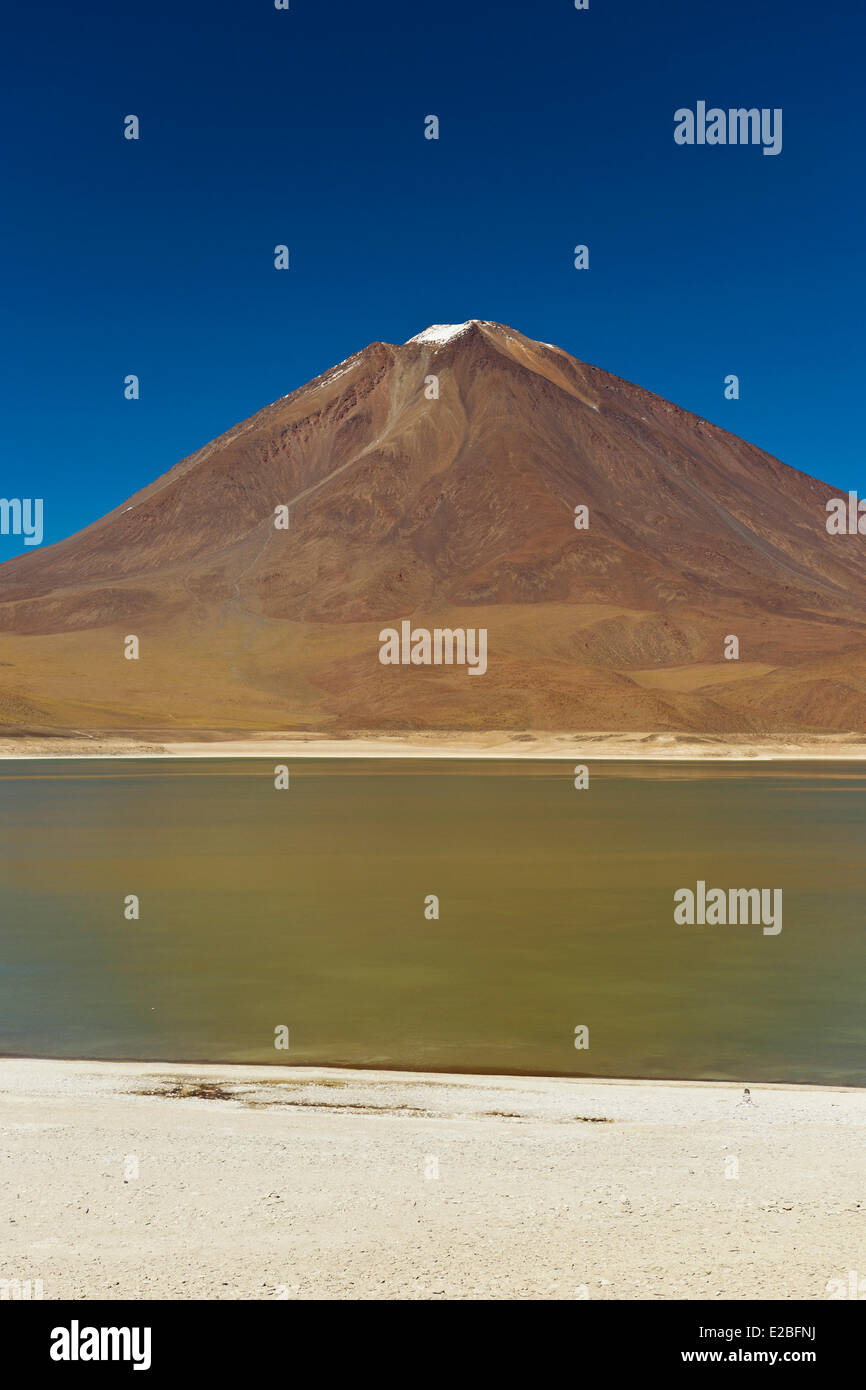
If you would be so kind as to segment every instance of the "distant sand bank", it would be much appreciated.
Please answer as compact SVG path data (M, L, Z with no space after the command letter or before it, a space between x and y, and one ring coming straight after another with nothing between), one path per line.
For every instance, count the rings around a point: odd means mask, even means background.
M859 734L760 736L589 733L417 732L407 733L359 733L337 738L313 733L210 734L199 736L87 734L53 737L33 734L0 737L0 759L93 757L148 758L423 758L478 759L756 761L779 760L866 760L866 736Z
M42 1280L44 1298L391 1299L589 1299L826 1298L828 1281L866 1270L866 1202L862 1190L866 1089L755 1086L748 1104L739 1085L592 1081L274 1067L103 1063L8 1059L0 1061L0 1124L5 1160L0 1169L0 1207L5 1217L0 1279Z

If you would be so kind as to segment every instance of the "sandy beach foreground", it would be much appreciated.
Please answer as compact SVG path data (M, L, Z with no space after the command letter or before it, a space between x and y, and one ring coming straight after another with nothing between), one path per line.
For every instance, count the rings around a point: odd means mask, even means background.
M74 1062L8 1059L0 1061L0 1280L42 1280L43 1298L238 1299L828 1299L828 1283L866 1269L866 1203L862 1183L866 1145L866 1089L755 1087L746 1103L740 1085L464 1076L302 1068Z

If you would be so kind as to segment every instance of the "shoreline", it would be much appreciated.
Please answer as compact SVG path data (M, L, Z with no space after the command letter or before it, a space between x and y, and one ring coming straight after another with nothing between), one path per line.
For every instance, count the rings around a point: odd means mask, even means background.
M0 1123L7 1159L0 1174L0 1204L10 1213L0 1265L0 1280L39 1281L43 1299L442 1300L827 1299L829 1285L861 1267L866 1211L862 1195L862 1155L866 1131L866 1088L753 1084L748 1102L739 1083L638 1081L241 1065L47 1061L0 1059Z
M462 1069L379 1065L375 1067L347 1062L287 1064L283 1062L200 1061L185 1059L162 1060L158 1058L110 1059L81 1056L70 1058L38 1054L0 1053L0 1070L6 1063L91 1069L95 1073L118 1076L158 1070L178 1074L197 1073L269 1083L276 1081L335 1075L380 1083L421 1078L431 1083L466 1082L516 1084L533 1081L582 1085L653 1087L699 1087L741 1090L746 1086L768 1091L834 1092L866 1095L866 1085L830 1081L824 1082L755 1081L748 1077L740 1079L678 1077L609 1076L548 1071L544 1072L470 1068Z
M722 735L628 733L478 732L369 733L368 731L337 738L313 733L218 733L197 737L117 735L106 732L51 737L43 733L0 736L0 760L149 759L252 759L256 758L485 760L524 761L585 759L591 761L763 763L778 761L827 761L866 762L866 736L858 734Z

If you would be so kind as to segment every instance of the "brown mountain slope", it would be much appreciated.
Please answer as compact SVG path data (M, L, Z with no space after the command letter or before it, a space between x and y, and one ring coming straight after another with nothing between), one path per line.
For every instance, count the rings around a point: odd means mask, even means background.
M0 565L0 722L64 728L372 728L765 731L862 729L866 720L866 558L861 537L827 535L825 505L834 490L658 397L501 325L473 322L429 330L402 346L377 343L227 432L75 537ZM417 627L486 627L489 647L487 674L471 679L465 667L381 666L378 631L406 618ZM140 660L124 661L122 638L132 632L141 639ZM722 659L727 634L740 637L740 662ZM274 508L289 505L290 529L275 529ZM589 530L575 530L574 507L589 507Z

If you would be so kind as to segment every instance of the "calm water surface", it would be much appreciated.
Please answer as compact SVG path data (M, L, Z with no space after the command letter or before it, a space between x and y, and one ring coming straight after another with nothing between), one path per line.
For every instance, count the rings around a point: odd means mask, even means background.
M289 791L275 791L270 761L6 761L0 781L0 1053L98 1058L322 1063L436 1069L866 1084L866 913L866 772L841 764L726 767L595 764L588 791L574 790L571 764L295 761ZM673 892L700 879L712 886L783 888L782 934L765 938L759 926L684 927L673 921ZM140 896L141 920L124 920L124 898ZM291 1050L274 1051L274 1028L290 1028ZM574 1050L574 1028L590 1027L590 1051ZM439 895L440 920L424 920L426 895Z

